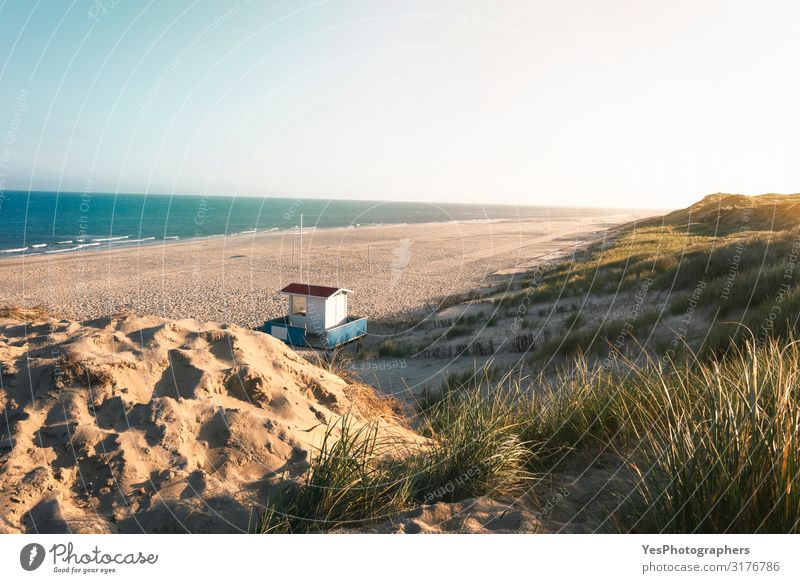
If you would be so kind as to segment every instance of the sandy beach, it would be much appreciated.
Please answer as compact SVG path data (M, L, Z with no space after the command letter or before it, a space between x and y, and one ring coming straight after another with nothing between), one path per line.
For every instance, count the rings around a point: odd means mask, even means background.
M493 276L528 267L538 261L570 253L575 246L604 235L607 228L644 215L623 211L609 211L604 219L576 217L568 220L473 222L311 230L304 232L302 262L298 232L287 231L193 240L101 251L10 258L0 261L0 276L4 280L3 303L15 306L41 307L70 319L85 320L125 311L174 319L192 318L254 327L286 310L278 290L293 280L353 289L350 312L374 318L385 318L420 309L437 298L487 285Z

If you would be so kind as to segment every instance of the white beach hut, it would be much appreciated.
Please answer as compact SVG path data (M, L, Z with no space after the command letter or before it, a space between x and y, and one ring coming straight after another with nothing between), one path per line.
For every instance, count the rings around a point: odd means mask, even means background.
M345 322L347 318L347 304L348 294L353 292L347 289L305 284L293 283L283 288L280 293L288 296L289 304L288 316L290 325L304 327L312 334L321 334L327 329L337 326Z
M281 289L280 293L288 296L288 311L286 316L265 322L264 331L295 346L317 346L331 348L363 336L366 332L366 318L356 318L348 316L348 296L353 291L342 288L296 283L292 283Z

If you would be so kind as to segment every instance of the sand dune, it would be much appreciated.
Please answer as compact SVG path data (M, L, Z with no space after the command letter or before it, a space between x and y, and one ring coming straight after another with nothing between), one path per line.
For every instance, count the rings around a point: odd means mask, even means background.
M235 326L124 315L81 322L57 319L37 311L7 310L0 317L1 396L5 415L0 421L0 532L226 532L247 530L252 511L282 479L300 476L330 421L351 410L358 421L378 415L381 431L414 436L394 422L375 397L310 363L273 338Z

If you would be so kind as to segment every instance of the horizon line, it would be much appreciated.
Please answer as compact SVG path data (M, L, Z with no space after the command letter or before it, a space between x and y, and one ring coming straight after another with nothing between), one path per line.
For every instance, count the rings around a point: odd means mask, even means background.
M127 192L64 190L14 189L0 189L0 195L7 193L40 194L60 194L128 196L177 196L181 197L200 196L223 198L267 198L297 200L356 202L386 202L397 203L466 206L474 205L492 207L558 208L565 209L626 210L644 210L667 211L678 210L670 207L650 206L599 206L595 204L580 205L574 204L551 205L518 203L454 202L450 201L413 199L407 200L376 198L372 199L362 198L350 198L310 196L278 196L255 194L237 194L215 193L210 194L177 192L172 193L154 192Z

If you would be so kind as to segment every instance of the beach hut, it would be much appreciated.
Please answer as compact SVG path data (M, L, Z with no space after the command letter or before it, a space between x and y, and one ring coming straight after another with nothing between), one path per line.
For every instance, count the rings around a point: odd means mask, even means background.
M288 308L286 316L264 322L263 331L294 346L307 346L319 348L333 348L365 335L367 330L367 319L348 316L348 296L353 291L343 288L293 283L279 291L288 298Z

